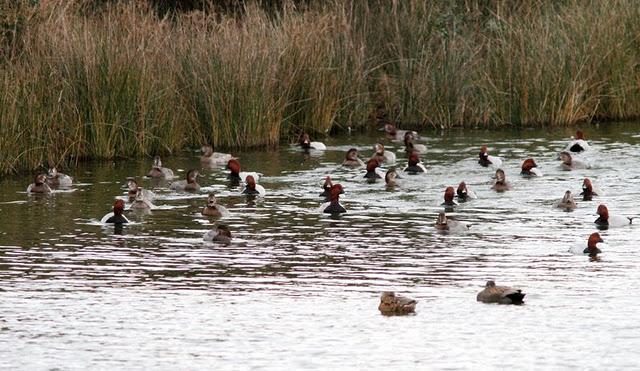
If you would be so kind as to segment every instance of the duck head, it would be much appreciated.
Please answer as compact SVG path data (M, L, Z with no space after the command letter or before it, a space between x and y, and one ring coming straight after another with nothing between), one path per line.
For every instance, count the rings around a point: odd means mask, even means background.
M49 177L54 178L58 176L58 172L56 168L54 167L53 167L49 169L48 174Z
M201 148L204 157L210 157L212 156L214 151L212 146L208 145L205 145L201 147Z
M339 200L339 196L344 193L343 186L342 188L341 184L334 184L331 189L330 201L333 202L338 202Z
M417 166L420 162L420 158L418 152L414 151L410 154L408 162L409 167L410 166Z
M564 195L562 199L562 203L565 204L573 203L574 201L573 197L571 193L571 191L567 190Z
M345 158L348 161L357 161L358 159L358 152L356 148L352 148L347 151Z
M488 149L486 145L483 145L480 150L479 154L479 158L482 160L488 160Z
M113 205L113 211L114 215L122 215L124 211L125 206L125 202L123 200L119 199L116 199Z
M299 143L302 148L306 149L310 149L311 144L310 146L311 141L309 135L306 133L302 133L299 138Z
M584 253L595 254L602 252L597 248L597 243L601 243L604 242L599 233L593 233L589 236L588 241L587 248Z
M446 217L445 213L442 212L438 214L438 216L436 224L439 226L446 226L448 221L447 217Z
M256 188L256 182L253 176L251 175L250 175L246 177L246 188L249 190L254 191Z
M455 192L453 187L450 186L446 188L444 195L444 199L445 203L453 203L454 195L455 197Z
M495 174L496 182L496 184L504 184L506 181L506 176L503 170L502 169L498 169Z
M130 192L137 192L138 188L138 184L136 180L131 178L130 177L127 181L127 186Z
M456 194L459 196L457 197L463 198L467 197L468 193L466 186L466 183L463 181L462 183L461 181L456 191Z
M374 146L374 148L375 154L380 155L384 155L384 145L380 143L376 143Z
M521 168L522 172L530 172L532 168L537 167L537 165L533 159L531 158L527 158L523 163Z
M153 168L160 169L162 166L161 158L160 157L156 155L153 159Z
M562 151L559 156L561 161L564 163L562 164L571 165L572 163L572 156L568 153L570 152Z
M581 130L577 130L576 132L575 139L578 140L585 140L584 134Z
M330 176L327 176L325 179L323 186L323 188L326 192L327 191L331 189L333 185L332 180Z
M487 282L485 286L487 288L494 287L496 286L495 281L491 280L487 281Z
M188 171L186 177L187 183L192 184L196 183L196 180L199 175L199 174L198 170L192 169Z
M603 204L600 204L597 209L597 215L599 215L599 219L603 220L608 221L609 217L608 210L607 206Z
M241 167L239 161L235 159L230 159L232 160L229 160L226 167L231 173L231 175L238 176L241 170Z
M593 191L593 187L591 182L590 179L586 178L584 178L582 186L583 192L588 193L592 193Z
M37 174L34 179L34 183L38 186L39 186L45 183L47 179L47 177L45 174L39 173L41 174Z
M415 137L412 131L407 131L404 135L404 141L405 147L413 147L413 141L415 138Z
M372 158L367 161L366 168L367 173L374 172L375 172L375 169L380 166L380 165L379 161L376 158Z
M214 194L212 193L211 192L208 196L207 203L207 207L215 208L217 203L217 200Z
M388 185L394 185L397 177L397 173L395 169L391 168L393 169L389 169L385 175L385 183Z
M380 299L381 301L381 303L388 304L393 304L395 301L396 297L394 292L383 292Z
M383 128L383 129L387 134L391 135L395 135L398 133L394 124L390 122L386 122Z

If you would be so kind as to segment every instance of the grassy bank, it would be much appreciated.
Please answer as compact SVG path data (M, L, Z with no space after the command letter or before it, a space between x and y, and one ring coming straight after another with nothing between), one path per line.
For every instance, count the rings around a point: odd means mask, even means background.
M516 6L499 1L459 1L454 4L408 0L395 2L360 1L324 3L297 10L291 3L277 14L250 4L241 15L191 12L163 18L138 2L87 10L86 2L46 1L36 6L18 0L0 6L0 173L53 165L62 166L86 158L108 158L172 152L208 141L222 147L274 146L304 130L320 135L333 130L369 127L375 107L383 107L389 118L415 128L429 127L531 125L567 125L596 119L622 119L640 116L640 10L635 1L556 1L523 2Z

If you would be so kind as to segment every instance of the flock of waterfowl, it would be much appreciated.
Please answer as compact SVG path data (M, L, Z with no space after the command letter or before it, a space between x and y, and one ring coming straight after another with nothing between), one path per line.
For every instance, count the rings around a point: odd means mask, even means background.
M386 150L382 143L373 144L374 153L366 162L361 159L356 148L349 149L342 164L345 168L364 169L363 177L372 182L383 179L387 187L395 187L400 174L413 174L426 173L427 169L419 157L427 150L425 144L413 143L420 138L416 132L399 130L391 122L384 122L381 127L391 141L403 141L409 162L401 171L391 168L384 173L380 168L382 164L396 164L396 154ZM229 154L215 152L210 145L202 146L201 165L209 167L224 166L229 170L228 179L234 184L244 184L242 193L254 197L264 197L267 191L258 183L261 174L253 172L242 172L239 160ZM112 212L100 219L103 223L121 225L130 222L124 214L127 209L152 209L155 195L152 191L140 187L135 179L127 179L128 201L119 197L114 201ZM444 194L444 212L439 213L435 223L435 229L451 232L467 230L470 226L447 216L446 212L451 211L459 203L478 198L463 180L457 187L446 187ZM519 289L496 285L494 281L488 281L485 287L477 296L477 301L504 304L522 304L525 294ZM574 138L558 156L561 169L568 171L590 168L588 163L574 159L574 155L590 149L582 131L578 130ZM72 178L51 168L47 174L39 173L27 189L27 193L51 193L52 189L69 187L74 183ZM416 306L416 301L390 292L383 292L378 309L384 314L391 315L413 313ZM338 214L348 212L338 201L345 190L341 184L333 183L331 177L326 176L320 196L326 200L321 209L323 213ZM480 149L478 163L481 167L495 167L493 191L504 192L512 188L501 168L502 162L500 158L489 155L488 147L484 144ZM597 208L598 217L594 222L598 228L631 224L632 218L610 215L606 205L600 204ZM197 182L199 171L192 168L186 172L185 179L174 181L168 185L171 190L189 192L199 192L200 186ZM202 236L205 241L227 244L232 241L232 234L227 225L219 224ZM175 178L173 170L162 166L161 157L155 156L150 171L146 174L147 178L171 180ZM202 210L202 216L220 217L228 214L227 210L217 203L215 195L211 192ZM595 232L588 237L586 247L569 250L573 253L595 256L602 251L596 245L604 240ZM524 177L538 177L543 175L533 158L528 158L523 161L520 174ZM303 133L299 138L299 146L306 151L327 149L323 143L311 141L309 134ZM582 198L589 201L601 192L585 177L582 186ZM570 191L566 191L562 199L557 201L554 206L566 210L574 210L577 205Z

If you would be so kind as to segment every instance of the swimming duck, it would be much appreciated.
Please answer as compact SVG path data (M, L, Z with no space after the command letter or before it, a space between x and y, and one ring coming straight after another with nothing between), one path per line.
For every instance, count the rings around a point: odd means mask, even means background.
M132 209L139 210L150 210L155 208L155 206L150 200L146 198L144 190L145 189L138 187L136 195L132 203L130 208Z
M266 193L266 191L263 186L256 184L255 178L251 175L248 175L245 180L246 185L242 193L243 194L256 196L260 196L264 197Z
M63 188L72 186L73 181L72 177L62 173L59 173L55 167L53 167L48 171L47 183L52 187L59 187Z
M583 182L582 189L584 190L579 194L583 196L583 201L591 201L593 196L597 196L600 195L601 191L595 188L590 180L591 179L585 178Z
M398 141L404 139L406 133L412 133L414 136L414 138L417 137L417 133L415 131L399 130L396 128L395 124L394 124L387 120L385 120L385 122L383 126L380 130L385 132L387 135L389 139Z
M162 167L161 158L158 156L154 156L152 168L146 176L153 178L158 178L171 179L175 176L172 170L168 168Z
M523 163L521 168L521 172L520 174L525 177L529 177L542 176L542 172L537 168L537 164L535 162L532 158L527 158Z
M324 182L322 187L324 191L318 196L322 197L328 202L330 197L331 191L331 189L333 185L332 180L330 176L327 176Z
M202 209L202 215L209 216L219 217L226 216L228 212L226 208L222 206L217 204L217 200L214 194L210 193L208 197L206 206Z
M461 182L460 182L456 191L456 194L459 202L465 202L477 198L476 194L471 190L468 189L465 182L463 181Z
M398 178L398 174L394 168L390 168L385 175L385 182L388 188L389 187L394 187L397 185L396 180Z
M185 180L176 181L171 183L170 186L171 189L181 191L188 191L195 192L200 190L200 186L197 182L197 178L199 174L198 170L192 169L187 172Z
M119 224L128 223L129 221L123 214L125 206L125 202L121 199L116 199L113 205L113 212L109 213L102 218L101 221L103 223L115 224Z
M206 166L216 166L225 165L229 160L234 159L232 155L224 153L215 152L212 146L208 145L204 145L201 149L203 153L201 157L201 163Z
M573 247L569 249L569 252L579 255L587 254L591 256L594 256L602 252L597 246L598 243L604 242L599 233L592 233L589 237L587 243L587 247L583 248L584 245L580 246Z
M127 180L128 194L130 202L133 202L137 194L139 189L143 189L138 186L137 180L130 178ZM156 197L156 195L151 191L147 189L144 189L143 192L145 198L150 201L154 201Z
M40 193L42 194L47 193L51 193L52 191L50 187L47 183L47 178L45 174L37 174L34 179L34 183L31 183L28 187L26 191L28 193Z
M233 182L246 181L247 176L251 175L257 182L260 178L261 174L254 172L241 172L241 167L239 161L236 159L232 159L228 161L226 168L231 171L230 172L227 178Z
M458 205L454 200L455 195L455 191L453 187L450 186L445 189L444 196L444 201L441 205L446 207L450 207L450 208Z
M495 175L496 180L492 188L494 190L500 192L509 190L512 188L510 184L506 182L506 176L503 170L501 169L497 169Z
M378 308L380 312L384 315L402 315L412 313L414 314L417 301L403 296L397 295L393 292L383 292L381 296L380 303Z
M568 171L578 169L587 169L591 167L587 164L583 162L577 160L573 160L571 154L566 151L562 151L559 156L562 161L561 166L562 169Z
M561 200L555 203L555 207L563 209L569 211L573 210L577 207L576 203L573 198L571 191L567 190Z
M523 304L523 299L526 295L521 290L505 286L497 286L493 280L491 280L486 283L485 289L481 291L477 294L477 301L485 303L512 304Z
M380 164L378 160L376 158L372 158L370 159L369 159L366 165L366 173L364 176L364 178L372 180L379 179L383 178L385 176L379 168Z
M306 150L312 149L319 150L326 150L326 147L324 143L315 141L311 142L309 135L306 133L302 133L299 139L299 143L302 148Z
M489 165L500 166L501 166L502 162L500 158L488 155L488 149L486 145L483 145L480 150L478 163L482 166L484 167L488 167Z
M345 213L346 209L339 203L339 198L340 194L344 193L343 188L340 184L334 184L331 189L330 201L322 206L323 213L336 214Z
M396 155L393 152L385 150L384 145L380 143L376 143L374 146L374 155L371 157L376 159L381 164L391 164L395 163L396 159Z
M232 237L231 233L228 226L220 224L214 229L209 230L204 234L203 239L205 241L215 242L218 243L227 244L231 243Z
M606 228L611 227L618 227L632 224L633 217L623 217L615 215L610 217L607 206L604 204L600 204L597 209L597 215L600 215L594 222L597 226Z
M426 173L427 171L426 167L424 166L419 157L418 153L414 151L410 154L408 162L408 166L403 169L403 171L412 174L422 173Z
M365 165L363 161L358 157L358 151L356 148L352 148L348 150L346 154L345 159L342 164L343 166L350 167L364 167Z
M469 229L468 225L459 221L446 217L445 213L441 212L438 216L435 227L439 230L443 231L447 231L456 232L465 231Z
M581 130L577 130L575 136L571 142L567 145L566 150L566 151L575 152L581 152L586 150L589 149L589 145L586 141L584 135L584 134Z
M415 151L422 154L426 153L427 149L425 145L421 144L414 144L413 141L415 137L414 133L410 131L407 131L404 136L404 139L405 151L410 154L411 152Z

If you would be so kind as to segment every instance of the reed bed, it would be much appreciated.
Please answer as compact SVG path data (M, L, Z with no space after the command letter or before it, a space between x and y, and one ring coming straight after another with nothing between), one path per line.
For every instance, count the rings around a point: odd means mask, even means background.
M240 15L195 11L160 16L142 2L114 2L87 11L87 1L48 0L37 3L17 0L0 4L0 174L56 165L62 167L83 159L101 159L170 153L209 142L218 147L235 148L274 146L293 139L303 130L319 136L348 128L365 130L380 114L411 128L470 126L496 127L542 125L569 125L590 121L638 118L640 109L640 8L633 0L508 2L471 0L453 2L383 1L311 2L303 8L287 1L277 13L249 2Z

